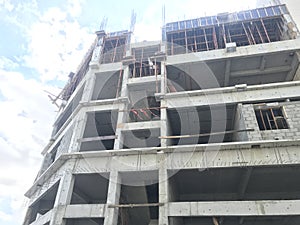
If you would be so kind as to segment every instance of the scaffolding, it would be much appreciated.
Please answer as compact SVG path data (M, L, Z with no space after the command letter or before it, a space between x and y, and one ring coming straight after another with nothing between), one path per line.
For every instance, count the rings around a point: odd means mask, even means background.
M148 47L133 48L132 51L132 55L134 59L134 63L129 66L130 72L130 77L133 78L138 77L151 76L155 75L156 76L161 73L161 63L157 62L155 58L153 58L160 50L160 45L156 45Z
M227 13L219 14L216 16L203 17L196 19L175 22L166 24L162 30L163 38L167 43L167 54L170 55L181 54L191 52L199 52L226 48L226 43L231 43L235 42L237 46L243 46L274 42L291 38L286 34L285 19L284 15L289 13L288 12L285 5L280 5L232 13Z
M110 63L119 62L122 60L125 55L126 51L126 47L128 43L130 40L130 36L131 32L130 32L126 30L122 31L110 33L105 36L104 35L103 46L101 56L100 63L104 64L105 63Z

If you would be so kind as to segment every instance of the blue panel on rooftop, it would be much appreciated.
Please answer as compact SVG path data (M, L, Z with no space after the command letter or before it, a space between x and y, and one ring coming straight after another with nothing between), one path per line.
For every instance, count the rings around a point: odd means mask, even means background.
M186 21L186 28L192 28L192 21L188 20L190 21Z
M213 18L212 16L213 22L213 24L217 24L218 22L217 17L215 15Z
M210 17L207 18L207 23L208 25L212 25L212 18Z
M205 18L201 18L201 26L206 26L206 22Z
M251 19L251 16L250 11L246 11L245 13L245 17L247 20Z
M193 19L192 22L194 28L197 27L198 27L198 20L197 19Z
M185 29L185 22L183 21L181 21L179 26L181 30L182 29Z
M254 18L259 18L259 16L257 10L253 9L255 10L251 10L252 16Z
M178 30L179 29L178 24L177 22L173 24L173 30Z
M260 8L262 9L258 9L258 10L260 17L266 17L266 13L264 8Z
M274 9L276 15L280 15L281 13L280 6L276 6L272 8Z
M244 14L242 13L238 13L237 16L239 20L244 20L245 18L244 19Z
M270 7L266 9L268 17L269 16L274 16L274 13L272 7Z

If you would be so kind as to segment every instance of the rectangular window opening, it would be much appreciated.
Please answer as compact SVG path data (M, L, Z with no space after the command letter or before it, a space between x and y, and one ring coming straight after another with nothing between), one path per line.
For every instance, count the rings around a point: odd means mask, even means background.
M269 130L288 129L288 123L287 123L285 114L284 113L283 107L270 107L268 108L259 108L255 109L256 118L259 126L260 130Z

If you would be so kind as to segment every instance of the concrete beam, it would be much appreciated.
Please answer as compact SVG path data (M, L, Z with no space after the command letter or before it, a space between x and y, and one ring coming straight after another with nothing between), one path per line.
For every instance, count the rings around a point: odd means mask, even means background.
M225 87L229 85L230 76L231 66L231 60L229 59L226 60L225 72L225 76L224 85Z
M178 216L182 217L187 216L272 216L295 215L300 215L300 200L282 200L276 201L272 200L270 201L236 201L202 202L173 202L168 204L169 216Z
M271 74L277 73L281 73L288 72L292 70L292 67L290 66L278 66L280 67L275 67L262 70L258 69L249 70L239 71L231 72L231 77L236 77L249 76L253 76L262 75L260 76Z
M65 213L64 218L103 218L104 216L105 208L105 204L84 204L80 205L67 205Z
M300 39L294 39L291 40L269 43L239 47L237 47L237 52L226 53L224 49L217 50L211 51L199 52L195 52L187 54L181 54L177 55L167 56L166 65L173 65L186 63L190 63L204 61L209 61L216 60L239 57L258 56L280 52L288 52L295 51L300 49Z
M124 123L118 124L117 127L118 128L122 129L122 131L129 131L143 129L150 129L159 128L160 130L161 125L161 121L146 121L144 122L140 122Z
M241 102L245 103L261 101L265 101L279 99L286 99L298 97L300 96L300 84L299 80L294 82L279 83L273 84L259 85L247 86L245 90L242 91L235 88L236 87L221 88L213 90L205 90L190 92L186 92L170 93L165 95L166 106L170 109L173 108L179 108L200 106L241 103Z
M130 86L138 85L145 86L149 85L149 83L154 83L154 85L156 81L160 83L161 81L161 75L157 75L157 78L154 74L153 76L140 77L132 78L128 79L128 85L130 89Z
M165 155L163 157L167 164L167 169L175 170L180 169L187 169L235 167L243 166L244 167L258 166L275 165L285 165L300 164L300 153L297 146L269 148L250 148L244 149L242 148L234 150L222 150L221 148L213 150L209 149L201 151L198 151L195 146L192 146L188 149L184 148L180 152L180 147L174 149L173 153L153 153L142 151L136 151L136 155L119 156L95 157L93 158L81 156L77 161L77 167L73 169L75 174L109 172L116 168L120 171L133 171L137 170L142 171L153 170L157 170L160 168L161 158L160 154ZM290 155L294 155L291 160ZM186 149L188 152L183 152ZM279 154L281 157L277 158Z

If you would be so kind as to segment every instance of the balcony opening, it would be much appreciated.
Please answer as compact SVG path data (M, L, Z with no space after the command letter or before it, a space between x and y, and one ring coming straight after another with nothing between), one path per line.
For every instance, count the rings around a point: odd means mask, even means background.
M169 217L169 224L172 225L200 225L198 224L205 225L223 225L221 224L228 225L274 225L291 224L289 225L299 224L300 220L300 216L234 216L236 217L230 216L219 216L217 217Z
M161 63L159 62L153 61L149 59L150 60L145 61L135 62L135 63L130 65L129 67L130 73L130 78L141 77L149 76L153 76L160 75L161 73Z
M169 180L169 185L170 201L177 202L200 201L224 201L253 200L291 200L300 199L300 182L297 178L300 171L300 166L287 166L283 167L271 166L266 167L224 168L202 169L204 170L195 169L190 169L177 171L169 171L170 175L175 172L175 173Z
M202 144L213 143L230 142L236 139L234 135L235 133L246 132L241 127L236 130L235 119L236 105L226 105L222 106L200 107L193 107L177 109L167 109L168 123L168 136L162 138L168 139L170 145L181 145Z
M114 142L116 138L117 138L115 134L117 119L118 114L117 111L99 111L97 112L92 112L87 114L87 120L84 132L83 137L80 141L81 142L80 151L91 151L110 150L114 148Z
M156 100L157 99L153 96L147 96L144 98L140 99L132 105L131 106L129 112L129 122L141 122L155 120L160 120L160 102Z
M122 84L123 70L122 70L115 72L111 72L96 74L96 79L93 92L92 99L92 100L96 100L113 99L119 97L120 92Z
M53 209L55 200L57 194L59 183L60 182L57 182L50 188L36 201L30 206L29 207L28 212L29 210L29 220L28 224L32 223L33 222L48 212L52 209Z
M156 147L160 147L160 139L158 138L160 135L160 129L158 128L154 128L150 129L139 129L135 130L123 131L123 149L138 148Z
M78 174L74 175L74 186L71 199L71 204L106 204L107 198L108 193L109 173L99 173L95 174Z
M77 107L78 106L80 101L81 101L82 95L83 95L84 85L83 85L73 98L70 103L59 116L55 123L55 128L53 131L52 136L56 135L57 133L62 127L66 122Z
M119 205L124 207L119 207L119 212L118 225L123 225L127 224L134 225L158 225L158 171L146 171L144 172L126 172L121 174L122 180L121 190L120 201ZM133 204L133 207L126 207L130 205L128 204Z
M288 123L287 123L285 114L283 108L284 107L273 107L261 108L261 107L255 109L255 113L256 117L260 130L269 130L288 129Z
M161 74L161 62L157 62L155 58L153 58L160 50L160 45L154 45L152 46L143 47L137 48L132 48L132 55L135 61L136 62L130 65L129 64L130 78L149 76L152 76Z

